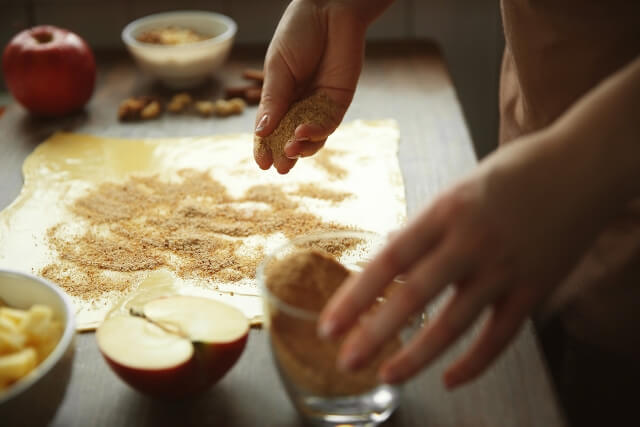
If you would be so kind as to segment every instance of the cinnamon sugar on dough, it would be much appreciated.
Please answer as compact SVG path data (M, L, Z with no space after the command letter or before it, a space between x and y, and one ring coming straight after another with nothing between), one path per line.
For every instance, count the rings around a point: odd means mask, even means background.
M327 153L331 166L339 166L348 172L344 178L338 179L314 157L298 166L286 177L261 172L252 159L253 134L219 135L202 137L131 139L107 138L80 134L58 133L39 145L23 163L24 185L17 199L0 212L0 267L40 274L63 286L77 310L76 323L83 329L96 327L117 301L137 288L153 271L164 272L181 293L218 298L239 308L250 318L262 315L263 308L250 262L238 261L240 255L252 259L290 237L321 231L326 224L334 223L384 234L404 223L406 216L403 183L397 159L399 133L395 121L359 121L340 126L331 137L335 148L321 150L320 154ZM241 241L242 245L228 257L217 245ZM155 230L144 239L139 239L140 230ZM162 134L162 129L154 129L149 136ZM220 257L215 259L206 255L211 250ZM157 265L157 270L137 270ZM63 224L53 233L49 233L57 224ZM63 260L58 249L67 254Z
M316 165L323 170L324 170L330 180L342 180L347 176L348 172L346 169L340 166L333 161L333 157L340 154L344 153L340 151L327 148L324 148L312 157Z
M267 137L254 136L254 151L257 157L263 157L265 153L270 152L274 162L284 159L288 159L284 153L284 147L286 143L294 138L295 130L300 124L311 123L322 125L332 122L338 107L336 103L323 93L318 92L293 104L280 122L276 129Z
M304 197L308 197L323 200L329 201L335 203L341 202L353 196L352 193L337 191L330 189L321 187L315 184L311 183L300 184L297 191L295 194Z
M154 176L133 176L123 183L104 183L69 206L70 213L88 225L87 231L78 235L68 235L62 223L51 228L47 232L48 245L57 253L57 261L44 267L39 274L59 284L70 295L90 300L112 291L123 292L132 282L130 275L165 268L182 278L219 282L236 282L254 277L256 268L263 255L262 248L247 248L241 238L281 233L288 237L329 230L345 230L349 227L325 221L319 217L300 208L301 204L276 185L258 185L248 188L240 197L232 197L221 183L215 180L207 172L185 169L178 172L180 182L165 182ZM314 184L305 184L298 191L310 196L336 200L353 196L349 193L337 193ZM352 246L349 241L338 242L329 249L337 257ZM250 209L257 203L264 205L264 209Z

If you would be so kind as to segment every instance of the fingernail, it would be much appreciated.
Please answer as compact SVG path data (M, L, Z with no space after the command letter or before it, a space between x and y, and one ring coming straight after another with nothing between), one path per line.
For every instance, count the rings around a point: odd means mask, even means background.
M298 153L291 155L286 154L288 150L289 151L290 150L294 143L299 141L301 141L296 139L295 141L293 140L288 141L285 145L283 151L284 151L287 158L292 159L298 159L300 156L301 158L301 153L298 152Z
M261 118L258 124L255 129L256 132L260 132L261 131L266 127L268 120L268 115L266 114L264 114Z
M329 338L334 332L336 328L336 324L333 322L329 320L320 323L319 326L318 330L318 334L320 338Z

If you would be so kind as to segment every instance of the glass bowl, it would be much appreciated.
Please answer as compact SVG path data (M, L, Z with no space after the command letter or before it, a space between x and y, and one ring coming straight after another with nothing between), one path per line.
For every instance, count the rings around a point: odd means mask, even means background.
M263 297L265 324L268 329L268 338L274 361L284 387L296 409L308 420L315 424L328 425L375 425L388 419L399 404L400 390L398 386L378 383L377 371L381 362L401 345L399 339L389 343L372 363L355 373L346 373L338 370L335 362L337 353L342 340L332 341L319 338L316 333L319 314L322 309L313 310L285 302L268 288L270 265L297 251L315 249L331 254L348 270L355 271L361 270L385 241L381 235L368 232L329 232L294 239L270 253L258 268L257 277Z

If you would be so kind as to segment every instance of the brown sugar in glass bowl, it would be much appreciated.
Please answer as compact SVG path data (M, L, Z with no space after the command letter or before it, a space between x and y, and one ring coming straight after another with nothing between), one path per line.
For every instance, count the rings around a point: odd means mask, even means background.
M374 232L329 232L295 239L272 252L259 267L257 277L263 296L265 319L274 361L289 397L301 414L312 421L347 424L376 423L384 421L397 407L399 399L399 387L378 383L377 372L382 362L401 347L401 342L399 337L388 342L376 358L361 370L353 373L343 373L336 368L336 357L342 340L333 341L321 339L317 336L317 320L320 312L331 296L348 276L362 265L383 242L383 238ZM338 260L333 254L340 254Z

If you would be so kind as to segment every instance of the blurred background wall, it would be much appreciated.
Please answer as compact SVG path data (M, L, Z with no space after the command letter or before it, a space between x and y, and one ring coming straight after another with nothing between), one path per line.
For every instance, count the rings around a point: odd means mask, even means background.
M478 156L482 157L494 148L497 140L498 114L497 100L499 65L504 45L498 0L396 0L391 7L369 30L368 39L372 41L381 40L434 39L441 47L453 78L470 130ZM212 10L231 16L238 24L237 44L267 43L270 39L288 0L0 0L0 45L4 47L14 33L37 24L54 24L71 30L84 37L95 50L124 48L120 38L121 29L133 19L155 12L180 9ZM0 92L5 87L0 79Z

